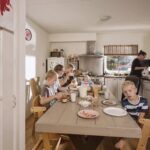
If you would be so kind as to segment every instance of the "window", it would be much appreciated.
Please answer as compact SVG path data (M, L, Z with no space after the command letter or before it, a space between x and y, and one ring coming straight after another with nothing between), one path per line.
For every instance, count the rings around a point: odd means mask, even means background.
M108 73L112 74L113 73L120 73L118 74L126 73L130 73L132 63L133 59L137 56L138 52L138 45L105 45L104 47L105 63L105 72Z
M105 72L107 73L111 73L109 74L114 73L120 73L118 74L123 73L130 73L131 67L131 66L133 59L137 56L129 56L126 55L122 56L105 56Z
M25 76L26 80L30 80L32 78L36 76L36 60L35 56L30 56L26 55L25 60Z
M105 45L104 48L104 54L107 55L137 55L138 51L138 45Z

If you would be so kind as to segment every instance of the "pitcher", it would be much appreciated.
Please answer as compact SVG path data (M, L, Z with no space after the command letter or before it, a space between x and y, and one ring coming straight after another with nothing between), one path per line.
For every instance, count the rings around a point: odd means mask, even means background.
M87 86L80 86L79 91L80 97L84 98L87 97Z

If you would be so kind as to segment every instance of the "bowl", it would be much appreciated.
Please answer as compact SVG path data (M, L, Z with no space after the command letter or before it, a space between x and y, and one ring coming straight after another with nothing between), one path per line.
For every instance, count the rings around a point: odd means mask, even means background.
M87 107L91 105L91 102L84 100L82 100L78 103L83 107Z
M68 99L62 99L63 104L64 103L68 102Z

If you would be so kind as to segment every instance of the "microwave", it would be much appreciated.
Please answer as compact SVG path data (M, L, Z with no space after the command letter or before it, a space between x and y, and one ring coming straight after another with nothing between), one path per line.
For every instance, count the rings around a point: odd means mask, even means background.
M62 57L62 52L56 52L52 51L54 52L50 52L50 57Z

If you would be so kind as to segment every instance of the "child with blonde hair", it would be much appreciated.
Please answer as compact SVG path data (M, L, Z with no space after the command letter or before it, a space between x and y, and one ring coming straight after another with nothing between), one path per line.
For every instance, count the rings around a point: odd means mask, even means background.
M123 93L125 96L125 97L122 101L122 105L126 111L130 114L133 119L137 121L142 117L144 117L146 113L148 110L148 103L146 98L143 98L143 97L136 94L137 93L137 89L135 85L132 81L127 81L129 80L125 81L122 85L122 89ZM125 144L125 141L122 137L115 145L115 147L119 149L123 149L123 148Z
M55 83L56 83L58 77L57 76L56 72L52 70L49 70L46 75L44 84L41 91L41 96L40 103L41 105L45 105L49 103L50 105L50 106L57 100L58 100L62 99L63 95L63 93L61 92L57 92L55 87Z

